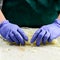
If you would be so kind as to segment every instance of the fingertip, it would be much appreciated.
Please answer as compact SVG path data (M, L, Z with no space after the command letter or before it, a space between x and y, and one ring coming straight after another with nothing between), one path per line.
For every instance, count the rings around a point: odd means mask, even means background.
M36 43L36 46L40 46L40 43Z
M49 43L53 42L51 41L53 40L48 40Z
M31 39L30 43L33 43Z
M25 41L20 45L24 46L25 45Z
M20 45L20 42L14 42L18 45Z
M33 37L32 37L30 42L33 43L36 39L37 38L34 34Z
M49 36L48 41L49 43L52 42L52 38L51 40Z
M46 44L48 38L47 37L43 37L42 40L43 45L47 45Z
M40 46L41 41L38 41L37 39L36 44L38 46Z
M34 34L30 42L33 43L37 38L39 34L40 30L39 28Z
M44 46L45 44L46 46L46 42L42 42Z
M25 46L25 43L22 43L24 44L20 44L23 46Z
M26 35L25 40L28 41L28 37Z
M32 38L30 42L33 43L34 41Z

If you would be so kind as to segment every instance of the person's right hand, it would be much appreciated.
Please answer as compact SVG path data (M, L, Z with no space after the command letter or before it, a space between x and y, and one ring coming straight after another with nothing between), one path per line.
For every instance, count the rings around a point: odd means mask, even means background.
M7 41L12 42L16 42L16 44L20 44L24 45L26 40L27 41L28 41L28 37L27 37L22 29L17 25L11 23L7 20L3 21L0 25L0 33Z

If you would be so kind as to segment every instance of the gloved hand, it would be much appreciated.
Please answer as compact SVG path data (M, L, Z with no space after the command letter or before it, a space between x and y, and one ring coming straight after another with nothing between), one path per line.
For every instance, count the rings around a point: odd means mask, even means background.
M48 42L52 42L52 40L60 36L60 20L57 20L57 18L54 22L54 23L47 25L43 26L35 32L31 40L31 44L32 43L35 41L36 41L36 45L38 46L42 43L41 42L44 44L46 44L47 40Z
M20 44L20 42L23 46L25 43L25 41L28 41L28 38L23 31L19 26L11 23L7 20L6 20L0 24L0 34L6 39L8 40L6 41L12 42L16 42L16 44Z

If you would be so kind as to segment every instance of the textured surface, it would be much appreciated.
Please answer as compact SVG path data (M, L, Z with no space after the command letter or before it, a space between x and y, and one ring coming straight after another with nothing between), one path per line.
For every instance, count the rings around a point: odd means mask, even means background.
M38 28L23 28L23 29L25 33L28 37L29 39L27 43L26 41L26 45L32 45L30 43L30 41L33 35ZM60 37L56 38L58 39L51 40L53 41L50 43L46 42L46 45L53 45L60 46L60 39L59 41ZM35 46L36 45L34 41L34 45L33 43L32 46ZM42 42L41 45L43 46Z
M53 43L45 45L46 46L41 45L40 47L37 47L33 45L33 46L29 43L31 38L31 37L36 30L37 29L29 29L31 28L27 29L28 28L22 30L26 31L25 32L29 37L29 42L25 44L27 45L25 46L19 46L12 44L9 43L3 40L4 39L0 37L0 60L38 60L36 59L41 60L60 60L60 47L59 43L60 37L54 40Z

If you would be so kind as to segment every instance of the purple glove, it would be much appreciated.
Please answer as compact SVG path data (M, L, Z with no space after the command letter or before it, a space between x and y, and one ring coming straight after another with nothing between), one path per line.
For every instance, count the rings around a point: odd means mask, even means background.
M11 23L7 20L4 21L4 22L0 24L0 34L6 39L10 42L16 42L16 44L20 44L20 42L23 46L25 43L25 41L28 41L28 38L25 34L21 28L19 28L19 26Z
M31 40L31 44L32 43L35 41L36 41L36 45L38 46L42 43L41 42L44 44L46 44L47 40L48 42L52 42L52 40L60 36L60 20L58 20L56 19L54 23L47 25L43 26L35 32Z

